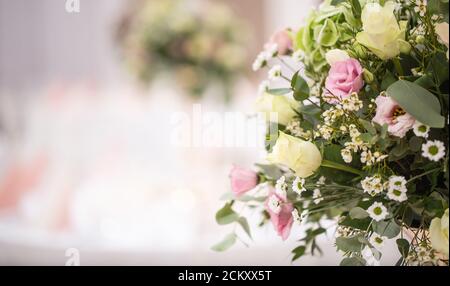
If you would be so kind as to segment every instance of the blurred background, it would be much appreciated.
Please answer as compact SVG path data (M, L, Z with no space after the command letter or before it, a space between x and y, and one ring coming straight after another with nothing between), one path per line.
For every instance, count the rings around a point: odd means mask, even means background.
M79 250L81 265L290 265L289 253L302 230L296 229L288 242L282 243L269 226L260 229L252 228L254 240L248 248L240 243L226 253L215 253L209 249L230 230L216 225L213 216L222 203L218 198L229 190L228 173L233 163L248 167L262 156L261 148L256 146L226 147L183 147L171 145L171 116L177 112L192 115L194 103L200 103L203 112L251 111L258 84L265 75L251 72L251 62L274 30L287 27L297 28L309 11L320 3L316 0L191 0L170 6L166 0L80 0L79 12L67 9L65 0L0 0L0 265L64 265L68 259L66 251L72 248ZM332 265L338 263L339 256L325 236L323 244L323 257L305 258L295 263L302 265ZM163 48L169 44L176 50ZM187 40L180 44L181 35Z

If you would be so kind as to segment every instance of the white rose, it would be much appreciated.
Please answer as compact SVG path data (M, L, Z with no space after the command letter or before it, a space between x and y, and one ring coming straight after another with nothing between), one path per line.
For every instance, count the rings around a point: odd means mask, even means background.
M292 99L289 99L284 96L280 95L273 95L265 92L257 99L256 104L256 110L263 113L264 116L267 121L275 121L280 124L287 125L297 113L293 110L297 110L300 106L300 103ZM277 115L277 119L270 116L272 115Z
M442 218L434 218L431 223L430 228L430 237L431 243L434 249L444 255L448 258L449 256L449 209L447 209L444 214Z
M405 35L406 22L402 21L398 23L393 12L395 7L395 3L390 1L383 6L378 3L369 3L364 6L361 17L363 25L363 31L357 34L356 39L359 43L365 46L383 60L392 58L398 55L401 50L405 50L405 47L408 43L404 41Z
M298 138L288 135L282 132L281 131L275 145L272 149L272 153L268 154L267 160L272 163L284 165L288 167L294 171L296 175L302 178L305 178L313 174L320 166L322 162L322 157L320 152L316 145L311 142L302 140Z

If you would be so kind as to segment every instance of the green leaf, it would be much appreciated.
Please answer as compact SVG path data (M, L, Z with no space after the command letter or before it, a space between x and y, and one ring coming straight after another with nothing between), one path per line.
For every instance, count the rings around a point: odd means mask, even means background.
M415 83L403 80L400 80L389 86L387 90L388 95L392 97L402 108L420 122L431 127L438 128L443 128L445 124L445 118L440 114L441 110L440 102L435 95Z
M302 101L308 98L310 92L309 87L306 81L298 74L298 70L293 76L291 82L291 86L294 92L294 98L298 101Z
M351 257L349 258L345 258L341 261L340 266L364 266L366 265L366 261L363 258L359 257Z
M398 249L404 259L405 258L407 257L409 253L409 249L410 247L409 242L405 239L400 238L396 240L397 245Z
M231 233L226 236L225 237L222 241L215 245L211 248L212 250L220 252L224 251L228 249L235 244L236 240L236 235L235 233Z
M239 219L239 215L232 210L232 203L226 203L216 214L216 220L219 225L224 225L229 224L238 220Z
M274 95L282 95L286 94L293 91L291 90L293 89L287 88L276 88L274 89L270 89L266 91L268 93Z
M331 5L336 6L341 3L346 2L346 0L332 0L331 3Z
M366 120L360 119L359 120L359 121L363 126L370 134L375 135L377 134L376 128L372 125L372 123Z
M355 237L337 237L335 242L338 249L344 252L359 252L361 251L363 247L363 243L360 241L358 236L353 236Z
M385 236L390 239L391 239L395 237L400 233L401 229L399 225L392 219L387 221L382 221L376 222L378 221L373 221L372 226L373 231L380 235L381 236Z
M386 90L389 86L396 82L397 79L395 77L388 69L385 74L382 80L381 84L381 88L382 90Z
M354 207L356 208L351 209L349 213L350 217L353 219L363 219L369 216L369 214L363 208L359 207Z
M240 217L238 220L238 222L249 237L252 239L252 237L249 225L246 218L244 217Z
M281 172L280 168L275 165L271 164L255 164L264 174L264 175L270 179L272 179L276 180L282 176L282 172Z
M305 254L306 248L305 246L300 246L296 247L296 248L292 250L292 252L294 255L292 259L292 261L295 261L296 260Z
M432 58L429 64L428 65L427 70L430 74L434 75L434 79L437 85L441 85L444 82L448 80L449 76L449 72L448 61L445 53L436 53Z
M409 148L414 152L419 152L417 151L421 150L422 143L422 139L416 136L414 136L410 138L409 143Z
M382 253L375 248L373 247L370 248L370 249L375 259L379 261L381 259L382 255Z
M361 6L359 0L351 0L351 4L353 13L356 18L360 18L361 16Z

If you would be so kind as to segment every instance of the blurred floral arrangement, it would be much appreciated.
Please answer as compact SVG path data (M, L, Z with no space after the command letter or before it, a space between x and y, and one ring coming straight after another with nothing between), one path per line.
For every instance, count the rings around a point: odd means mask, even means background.
M448 80L448 0L408 0L386 1L330 0L323 3L309 15L305 25L295 32L289 29L277 32L257 57L253 65L255 71L268 66L270 80L284 80L287 87L271 89L269 80L262 82L256 106L267 118L266 146L268 163L256 165L258 170L254 171L235 166L230 173L232 193L225 195L226 205L215 214L219 225L238 224L250 236L250 228L246 218L235 211L237 205L261 211L261 225L271 222L279 236L284 240L288 238L294 223L304 229L304 236L294 238L300 243L292 252L292 260L322 252L315 239L328 231L323 225L323 218L336 221L335 246L343 255L342 265L374 265L381 259L386 240L395 239L399 252L398 265L448 265L449 246L448 171L448 115L449 109ZM238 238L234 231L212 248L221 252L232 246ZM300 70L287 65L286 56L303 64Z
M169 0L160 1L156 0L139 1L133 12L123 18L118 35L126 65L142 82L149 83L158 74L164 71L168 71L177 83L191 95L199 97L211 83L221 84L227 99L230 95L230 89L234 80L240 76L245 64L245 25L232 12L227 6L215 1L193 1Z

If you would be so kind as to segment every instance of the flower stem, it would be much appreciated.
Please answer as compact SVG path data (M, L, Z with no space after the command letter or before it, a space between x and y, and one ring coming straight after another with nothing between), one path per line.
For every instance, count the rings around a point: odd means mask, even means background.
M351 173L361 176L362 176L365 174L361 171L348 166L342 164L327 160L323 160L321 166L335 169L348 172Z

